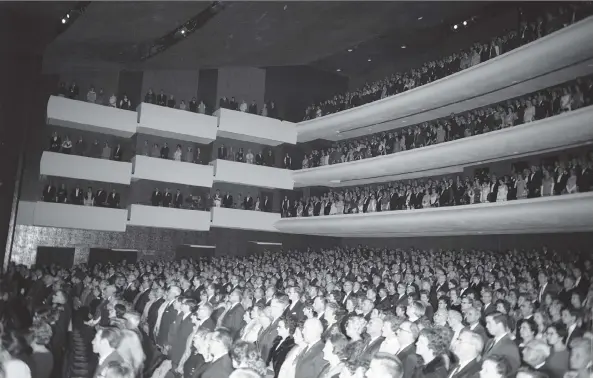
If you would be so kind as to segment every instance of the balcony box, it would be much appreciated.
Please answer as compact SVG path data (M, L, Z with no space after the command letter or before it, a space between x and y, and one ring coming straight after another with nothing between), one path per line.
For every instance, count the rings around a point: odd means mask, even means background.
M137 121L137 113L133 111L119 109L111 107L66 98L57 96L50 96L47 107L47 124L94 132L128 138L136 133Z
M210 212L193 210L159 207L133 204L129 207L129 219L128 224L134 226L148 227L194 231L208 231L210 227L210 220L211 216Z
M589 232L593 230L593 192L510 201L460 206L384 212L299 218L283 218L274 225L279 231L288 233L344 237L397 237L502 234L526 234L580 232Z
M44 151L42 155L40 166L40 174L47 176L64 177L77 179L129 185L131 180L132 164L128 162L123 162L73 155Z
M149 157L141 155L136 155L132 160L133 169L132 180L149 180L161 182L203 187L212 187L214 167L210 166L164 159Z
M593 73L593 16L588 18L500 56L423 86L377 101L362 106L302 122L297 124L298 141L303 142L319 139L339 140L393 129L424 122L447 116L452 113L459 113L557 85L580 76L585 76Z
M218 118L218 136L231 139L273 146L279 145L284 143L291 144L296 144L296 128L294 123L282 121L272 118L221 108L214 113Z
M118 209L75 205L40 201L36 203L34 213L34 226L40 226L62 228L84 229L89 230L104 231L125 232L126 228L128 211L125 209Z
M211 116L146 103L142 103L137 107L138 115L138 133L159 136L159 137L176 139L203 144L207 144L216 139L217 127L218 118Z
M293 189L294 185L292 175L292 171L285 169L257 165L230 161L218 159L213 162L215 178L214 179L215 182L225 182L258 187L284 189Z
M351 162L293 171L293 178L296 186L345 186L357 184L364 178L367 183L390 181L393 176L457 166L467 166L528 155L540 154L589 144L593 139L593 128L590 123L593 118L593 105L542 120L453 141L378 157Z
M215 227L236 229L277 232L278 231L273 225L282 217L277 213L272 213L225 208L218 207L214 207L211 209L212 217L211 227Z

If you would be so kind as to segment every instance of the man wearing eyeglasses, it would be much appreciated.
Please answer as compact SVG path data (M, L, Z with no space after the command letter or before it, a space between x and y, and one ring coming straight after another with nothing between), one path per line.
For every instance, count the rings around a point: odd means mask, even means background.
M415 371L418 364L418 357L416 354L416 348L415 343L419 333L418 325L409 321L404 321L396 331L396 335L400 345L400 349L396 356L403 362L404 372L402 378L411 378Z

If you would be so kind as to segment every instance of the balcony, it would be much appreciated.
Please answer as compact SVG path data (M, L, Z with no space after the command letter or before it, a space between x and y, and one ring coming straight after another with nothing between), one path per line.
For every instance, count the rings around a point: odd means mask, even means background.
M33 217L33 225L38 226L80 229L102 231L125 232L128 212L126 209L119 209L74 205L49 202L36 202Z
M40 174L47 176L63 177L84 180L96 181L129 185L131 180L132 168L132 164L127 162L123 162L101 159L44 151L40 163Z
M284 143L291 144L296 144L297 138L295 124L290 122L285 122L272 118L221 108L214 113L218 118L218 136L231 139L272 146L276 146Z
M159 228L194 231L208 231L210 228L210 223L211 213L206 211L201 211L172 208L158 207L134 204L129 207L129 216L128 225L135 226Z
M360 214L340 215L300 218L283 218L274 225L280 232L341 237L398 237L496 234L525 234L593 231L593 192L504 202L461 206Z
M499 160L549 152L590 144L593 139L593 128L590 121L593 117L593 107L588 107L538 121L458 140L373 158L346 163L293 171L293 178L297 187L314 186L347 186L389 181L399 178L403 175L423 172L431 175L440 174L439 169L480 164Z
M132 160L132 180L149 180L161 182L203 187L212 187L214 167L210 166L177 161L150 157L140 155L136 155Z
M48 124L81 130L113 135L121 137L128 138L136 133L137 123L137 113L132 111L124 110L86 102L74 100L57 96L50 96L47 107L47 122Z
M218 121L216 117L185 111L170 108L146 103L142 103L137 107L138 115L138 123L137 132L139 133L194 142L204 144L210 143L216 139L217 127Z
M218 207L214 207L211 209L212 217L211 227L215 227L236 229L262 231L277 232L279 231L273 225L281 219L281 215L277 213L272 213L224 208Z
M355 108L296 124L298 142L304 142L319 139L340 140L416 124L446 116L452 113L458 113L526 94L561 83L579 76L587 75L593 72L593 46L590 42L593 38L593 16L493 59L439 80L394 96Z
M286 189L293 189L294 185L292 175L292 171L285 169L257 165L217 159L212 163L214 167L214 182L224 182L265 188Z

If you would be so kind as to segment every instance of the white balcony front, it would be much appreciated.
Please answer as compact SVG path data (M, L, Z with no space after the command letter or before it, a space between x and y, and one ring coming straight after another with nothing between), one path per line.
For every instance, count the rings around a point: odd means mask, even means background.
M285 169L257 165L230 161L218 159L212 162L214 169L214 182L224 182L265 188L286 189L294 189L294 184L292 176L292 171Z
M194 231L208 231L210 228L211 213L207 211L202 211L183 209L159 207L133 204L129 207L129 216L128 225L135 226L159 228Z
M50 96L47 106L47 124L87 131L95 132L128 138L136 133L137 121L137 112L125 110L66 98L57 96Z
M204 144L210 143L216 139L218 119L216 117L147 103L142 103L137 107L138 117L138 133L152 135L166 138L170 138Z
M132 163L85 157L81 156L44 151L40 163L40 174L47 176L64 177L76 179L96 181L129 185L131 181L132 169Z
M288 233L342 237L400 237L423 236L473 235L488 234L526 234L576 232L588 232L593 230L593 193L578 193L580 194L565 195L492 203L447 207L359 214L338 215L298 218L283 218L274 225L279 231Z
M214 115L218 117L218 136L231 139L273 146L279 145L284 143L291 144L296 144L297 138L296 126L294 123L282 121L272 118L221 108L216 111Z
M136 155L132 160L132 180L149 180L161 182L203 187L212 187L214 168L211 166L164 159L150 157L142 155Z
M593 118L593 106L537 121L462 139L363 160L351 162L293 171L293 178L297 187L314 186L341 186L358 185L375 182L384 182L392 180L397 176L417 172L430 172L436 174L435 170L458 166L467 166L527 155L539 154L589 144L593 139L593 128L590 123Z
M298 141L303 142L319 139L340 140L402 127L428 121L469 110L533 92L593 73L593 16L495 58L423 86L377 101L362 106L306 121L297 124Z
M274 226L275 223L281 219L281 215L277 213L270 213L258 211L254 211L217 207L213 207L211 210L211 227L215 227L236 229L262 231L275 232L279 231Z
M99 207L86 206L47 202L36 202L33 218L34 226L81 229L89 230L104 231L125 232L126 228L128 211L125 209L118 209Z

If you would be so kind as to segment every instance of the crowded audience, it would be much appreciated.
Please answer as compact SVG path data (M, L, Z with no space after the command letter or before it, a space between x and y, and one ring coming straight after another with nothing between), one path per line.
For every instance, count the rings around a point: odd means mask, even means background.
M587 192L593 190L593 152L579 156L574 156L551 162L544 159L540 165L526 166L521 170L521 164L511 166L511 174L497 176L495 173L484 174L482 169L478 170L474 177L449 176L414 180L404 180L396 182L337 190L332 190L322 195L309 198L290 201L287 196L282 203L282 217L300 217L402 210L409 210L436 207L468 205L492 202L503 202L521 199Z
M275 156L272 148L267 148L254 155L252 149L247 149L246 153L241 146L235 153L232 146L228 146L221 144L217 150L217 155L218 159L239 162L250 164L261 165L271 167L275 167L276 165ZM287 152L281 163L281 167L285 169L293 169L292 157Z
M66 154L72 154L80 156L118 161L122 161L122 157L124 150L121 144L117 142L114 147L107 141L101 143L96 137L90 145L80 136L74 143L68 134L63 135L63 139L57 132L53 132L50 138L48 151Z
M241 102L237 102L234 97L228 98L224 96L219 99L219 108L227 109L237 111L278 119L280 119L279 113L274 101L265 102L262 107L262 108L258 113L258 108L257 104L254 99L249 105L245 100L241 100Z
M172 261L139 261L134 264L79 265L69 269L53 266L9 266L2 283L2 352L0 362L6 377L13 378L73 376L116 377L270 377L293 378L330 377L414 378L419 377L454 378L467 377L589 377L592 372L593 267L589 251L521 250L510 251L389 249L358 246L302 251L271 252L243 257L222 257Z
M103 87L96 91L94 85L91 85L85 97L81 98L80 95L80 88L74 80L69 86L64 82L60 82L56 95L60 97L63 97L71 99L85 101L91 103L127 110L135 111L137 109L132 106L132 102L124 92L120 95L119 100L115 92L108 97L104 92Z
M570 81L561 85L491 105L432 121L357 138L337 142L335 146L325 149L314 149L305 155L301 164L301 168L309 168L370 158L447 142L540 120L593 104L593 78L589 76Z
M541 7L538 15L529 15L522 20L516 30L506 31L502 35L492 38L488 41L476 42L470 47L443 58L427 62L420 67L405 72L395 73L388 77L371 83L366 83L362 88L335 96L331 99L309 106L305 111L304 120L316 118L373 102L388 97L393 96L435 81L504 54L581 20L593 14L593 8L589 2L560 4L554 3Z
M206 199L209 203L210 207L216 207L231 208L245 210L268 212L272 212L272 200L265 194L262 199L260 196L254 197L248 192L244 197L242 193L238 193L237 198L233 198L233 195L228 191L223 195L221 195L220 190L217 189L214 195L210 200L210 196Z
M196 97L194 97L189 101L182 100L178 103L173 94L166 94L162 88L159 94L155 94L152 88L149 88L144 97L144 103L154 104L160 106L189 111L194 113L205 114L211 114L212 110L208 108L203 100L197 101Z
M114 208L120 208L120 195L114 188L110 193L101 187L95 193L90 185L86 190L77 185L69 192L65 184L61 183L57 188L51 180L43 189L41 200L45 202L52 202L77 205L92 206Z
M195 146L193 143L188 145L184 148L181 144L177 144L173 152L166 141L160 147L158 143L155 143L151 146L149 142L145 140L138 154L145 156L159 158L177 161L181 161L190 163L203 164L203 162L209 160L207 157L204 161L204 156L202 156L200 148Z

